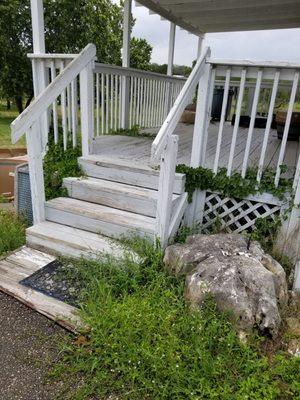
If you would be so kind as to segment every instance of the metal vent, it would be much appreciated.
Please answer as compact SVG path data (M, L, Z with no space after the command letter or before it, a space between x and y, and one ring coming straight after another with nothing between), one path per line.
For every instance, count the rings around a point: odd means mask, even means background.
M17 197L18 213L23 215L27 219L29 226L33 225L32 199L31 198L30 182L28 166L22 167L16 169L17 177L17 191L16 195Z

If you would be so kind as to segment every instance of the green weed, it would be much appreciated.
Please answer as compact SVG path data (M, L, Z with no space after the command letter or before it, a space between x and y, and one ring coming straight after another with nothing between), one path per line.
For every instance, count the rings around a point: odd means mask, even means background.
M72 142L68 141L66 150L64 150L62 139L62 135L60 135L61 138L57 144L50 142L44 160L44 169L45 189L46 199L49 200L58 197L63 197L67 196L67 191L62 186L63 178L68 177L81 177L83 174L78 164L78 158L82 154L79 146L73 148Z
M219 312L213 299L208 298L201 310L190 310L184 302L184 281L168 274L163 267L161 250L153 248L152 244L142 240L125 240L125 245L133 247L137 254L141 257L139 262L129 255L120 260L104 255L96 261L67 261L77 270L75 279L84 281L81 302L81 315L84 321L90 328L82 345L74 344L64 346L64 361L56 367L55 374L68 380L74 376L75 383L81 380L74 393L64 393L64 399L106 399L111 395L119 399L141 400L145 399L166 400L187 399L196 400L209 399L238 400L251 399L266 400L299 398L300 392L298 375L300 359L285 354L276 356L271 361L259 352L259 345L252 340L247 344L242 344L226 313Z
M11 251L12 251L21 246L25 243L25 236L26 222L21 218L11 211L0 209L0 256L2 256Z

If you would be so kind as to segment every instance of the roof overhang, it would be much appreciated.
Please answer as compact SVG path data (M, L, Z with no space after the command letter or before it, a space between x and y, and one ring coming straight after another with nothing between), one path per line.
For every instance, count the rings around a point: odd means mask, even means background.
M139 4L143 5L153 12L174 23L184 29L197 35L212 32L247 31L254 30L275 29L296 28L300 27L300 0L138 0Z

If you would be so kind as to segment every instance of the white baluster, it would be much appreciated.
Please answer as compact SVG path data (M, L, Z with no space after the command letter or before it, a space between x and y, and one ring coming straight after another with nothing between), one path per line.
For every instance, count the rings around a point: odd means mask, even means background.
M242 168L242 177L244 178L246 174L248 163L251 145L254 127L255 123L257 108L260 92L262 80L263 72L264 71L260 69L258 72L257 77L253 101L252 106L251 116L249 128L247 138L245 151Z
M80 72L80 95L81 117L81 124L82 146L82 152L83 156L87 156L91 153L92 141L94 136L93 117L93 109L94 105L93 96L94 92L93 79L93 62L91 62Z
M275 73L272 90L271 98L269 106L268 115L265 131L264 136L261 152L259 163L257 178L257 181L260 182L261 180L263 170L264 166L265 157L267 152L268 143L270 131L273 119L273 112L276 100L277 92L279 83L280 75L280 70L277 70Z
M52 105L53 115L53 121L54 139L54 143L57 144L58 142L58 124L57 105L57 101L55 100ZM51 65L50 69L51 75L51 81L53 81L55 79L56 75L56 70L54 61L51 61Z
M289 104L287 113L285 125L283 134L281 146L278 160L275 179L275 184L276 188L278 186L281 173L281 168L284 158L287 140L291 121L292 117L293 108L294 108L295 99L297 91L299 78L299 73L297 70L294 75L293 83L292 88Z
M230 86L230 82L231 68L227 68L223 96L221 115L218 133L218 137L217 142L216 151L213 170L216 175L218 168L221 149L223 132L225 120L227 112L228 99Z
M236 112L235 122L233 132L231 145L228 164L227 172L227 176L231 176L232 171L233 167L234 154L235 152L236 143L239 127L240 118L242 106L244 91L246 79L246 69L244 68L243 67L241 77L240 86L237 103Z

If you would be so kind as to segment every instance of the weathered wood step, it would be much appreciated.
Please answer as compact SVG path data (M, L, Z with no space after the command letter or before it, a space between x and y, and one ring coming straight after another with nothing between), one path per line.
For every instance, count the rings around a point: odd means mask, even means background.
M126 161L118 159L109 160L102 156L96 155L92 155L84 157L80 157L78 161L81 167L87 176L126 184L146 188L158 190L159 171L148 166L139 164L131 164ZM183 174L175 173L174 192L176 194L182 194L185 190L185 175Z
M158 195L158 191L156 190L129 185L117 182L108 181L106 180L87 177L89 178L64 178L64 187L67 189L69 197L94 203L104 205L123 210L152 217L156 216L157 201ZM173 206L180 195L173 194Z
M102 252L112 254L118 257L123 255L124 252L122 248L113 240L100 235L60 224L46 221L30 227L26 231L26 237L27 245L31 248L52 254L70 257L79 257L84 256L88 258L96 258Z
M154 238L155 226L155 219L150 217L137 214L97 204L70 198L57 198L46 202L46 220L62 224L87 231L97 233L114 238L119 238L125 235L132 234L136 234L145 237Z

